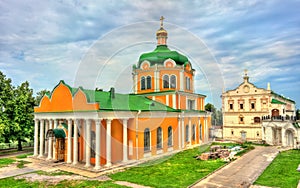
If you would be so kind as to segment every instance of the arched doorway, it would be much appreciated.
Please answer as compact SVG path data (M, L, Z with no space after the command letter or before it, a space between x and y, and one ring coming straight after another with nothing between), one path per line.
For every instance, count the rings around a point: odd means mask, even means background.
M294 138L293 131L291 130L286 130L286 146L293 147L294 145Z
M277 109L272 109L272 117L276 117L279 116L279 110Z

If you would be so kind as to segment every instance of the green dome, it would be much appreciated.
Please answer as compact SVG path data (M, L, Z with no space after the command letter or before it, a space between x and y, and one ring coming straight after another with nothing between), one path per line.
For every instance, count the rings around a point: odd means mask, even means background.
M150 66L157 64L163 64L165 60L170 58L171 59L175 61L177 65L184 65L187 61L188 63L188 58L185 56L181 54L176 51L172 51L166 46L168 45L160 45L156 47L156 48L153 52L145 53L142 54L139 59L138 66L139 68L141 64L141 63L146 60L150 62Z

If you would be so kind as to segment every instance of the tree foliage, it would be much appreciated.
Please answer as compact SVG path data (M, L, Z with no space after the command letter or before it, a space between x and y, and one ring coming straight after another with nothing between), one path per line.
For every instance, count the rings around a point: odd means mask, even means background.
M45 94L49 94L51 92L49 90L45 89L42 90L36 93L35 102L35 106L39 106L39 104L41 100Z
M222 125L222 113L221 109L216 109L213 104L209 103L208 102L205 106L205 110L211 112L212 112L212 125Z
M0 133L1 137L0 142L18 141L18 150L22 150L22 146L21 144L26 137L32 139L32 134L34 126L33 119L33 109L35 101L33 95L33 90L29 88L29 83L26 81L19 86L15 88L11 83L11 79L6 78L6 77L0 70L0 109L2 112L0 116Z

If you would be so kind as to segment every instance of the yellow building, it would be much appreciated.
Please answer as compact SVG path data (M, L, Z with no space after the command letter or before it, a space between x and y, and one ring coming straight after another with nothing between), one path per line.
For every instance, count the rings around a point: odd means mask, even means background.
M269 133L266 133L266 127L262 127L262 122L270 120L290 121L295 121L295 102L292 100L277 94L271 90L270 84L268 83L267 89L256 87L253 83L249 82L249 77L246 70L243 78L243 82L236 88L222 93L223 128L223 135L224 139L242 141L266 141L271 144L275 144L275 135L270 139ZM297 128L291 124L293 131L293 136L297 138ZM282 144L283 140L281 141L276 142L278 144ZM281 132L283 129L279 128ZM286 134L285 131L282 135Z

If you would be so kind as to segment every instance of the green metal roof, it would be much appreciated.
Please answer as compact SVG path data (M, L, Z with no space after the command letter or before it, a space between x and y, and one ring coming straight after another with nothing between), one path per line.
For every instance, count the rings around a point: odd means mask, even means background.
M65 138L66 136L66 135L63 129L53 129L53 131L56 139L57 138Z
M271 91L272 94L283 99L291 102L295 104L295 101L294 101L283 96L278 94L273 91Z
M165 105L161 103L154 101L143 96L140 96L132 94L121 94L115 93L115 97L113 98L111 97L111 93L109 92L91 90L87 90L83 89L84 92L88 98L88 102L92 103L97 102L100 104L100 110L106 110L111 111L115 110L120 111L140 111L138 110L145 111L165 111L174 112L178 110L176 110Z
M175 61L177 65L184 65L188 62L188 58L185 56L181 54L176 51L172 51L166 46L168 45L160 45L156 47L156 48L153 52L145 53L142 54L139 59L138 66L139 67L142 62L146 60L150 62L151 66L155 64L163 64L163 63L166 59L170 58Z
M271 103L274 104L287 104L276 99L272 99Z

